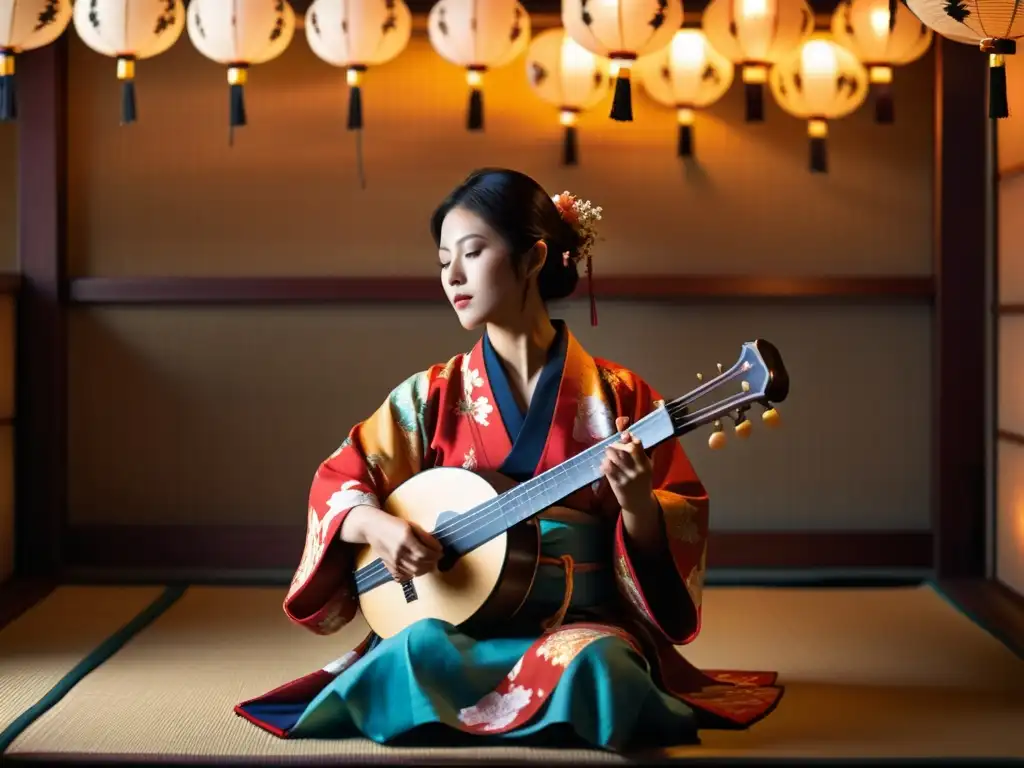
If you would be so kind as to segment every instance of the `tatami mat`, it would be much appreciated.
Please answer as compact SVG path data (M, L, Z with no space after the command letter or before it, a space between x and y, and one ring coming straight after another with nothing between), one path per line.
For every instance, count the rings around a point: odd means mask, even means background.
M700 666L780 670L787 692L775 713L746 732L704 731L702 746L673 749L673 757L1024 757L1024 663L928 587L880 589L710 589L706 595L703 633L685 654ZM344 650L344 637L321 638L289 624L282 614L280 589L194 588L12 743L8 756L25 758L89 756L105 759L264 759L269 763L308 762L468 761L522 759L539 764L617 762L622 758L606 753L515 748L457 749L384 748L364 741L281 741L232 714L234 704L328 663Z
M0 734L23 713L35 704L85 657L157 598L164 590L158 587L100 587L66 586L57 589L11 624L0 630Z

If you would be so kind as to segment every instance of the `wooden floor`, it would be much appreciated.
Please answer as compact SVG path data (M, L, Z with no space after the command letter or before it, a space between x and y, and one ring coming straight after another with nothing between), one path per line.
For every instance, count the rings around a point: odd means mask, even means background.
M168 600L169 609L138 618L164 591L161 587L61 586L0 630L0 732L15 733L2 756L12 763L31 762L288 765L493 763L590 765L628 762L626 757L595 751L514 748L387 748L365 741L279 741L233 715L232 705L336 659L349 634L321 638L289 624L282 612L280 588L192 587ZM746 732L703 731L701 745L677 747L650 757L686 762L793 762L854 758L1024 760L1024 659L1001 641L1024 628L1024 612L1012 594L993 585L951 584L946 595L929 586L877 588L710 588L706 597L704 630L696 642L682 650L694 663L707 668L777 669L787 692L775 713ZM107 640L104 661L69 688L65 677ZM108 639L133 620L139 632L117 648ZM35 705L38 718L26 723L25 712ZM972 619L951 600L962 602ZM987 632L976 621L998 628Z

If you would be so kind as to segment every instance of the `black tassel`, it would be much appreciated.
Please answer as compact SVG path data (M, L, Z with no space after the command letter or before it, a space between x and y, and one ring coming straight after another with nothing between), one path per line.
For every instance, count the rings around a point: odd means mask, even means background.
M879 124L892 124L894 121L894 104L891 81L882 83L874 83L870 86L874 96L875 112L875 122Z
M1008 117L1007 79L1005 66L1000 56L1000 64L989 67L989 117L998 119Z
M357 130L363 128L363 115L361 86L357 85L352 85L349 91L348 118L347 126L349 130Z
M762 122L764 119L764 104L763 83L744 83L745 105L745 122Z
M690 158L693 154L693 126L688 124L680 124L678 135L678 156L682 158Z
M121 125L135 123L137 116L135 84L133 80L123 80L121 86Z
M15 75L0 75L0 122L11 122L17 120L17 111L16 82Z
M818 173L827 173L828 169L827 156L827 141L826 137L810 137L810 171Z
M230 84L229 105L229 145L233 146L234 128L247 125L247 118L244 97L244 85L239 83Z
M563 145L563 164L567 166L574 166L578 164L578 139L576 126L572 125L565 126Z
M472 87L470 93L467 118L467 129L471 131L480 131L484 129L483 106L483 95L481 89L477 87Z
M613 101L610 114L610 119L625 122L633 121L632 96L630 73L629 68L620 68L615 83Z

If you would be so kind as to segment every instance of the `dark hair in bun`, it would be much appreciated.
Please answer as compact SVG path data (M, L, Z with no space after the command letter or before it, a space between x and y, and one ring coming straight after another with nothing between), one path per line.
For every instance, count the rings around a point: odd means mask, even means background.
M574 227L565 222L548 193L533 179L520 172L504 169L482 169L474 172L445 198L432 215L430 232L439 246L442 223L453 208L462 208L479 216L506 241L512 252L513 268L519 273L526 253L540 240L545 240L549 254L538 276L538 290L543 301L565 298L572 294L578 281L576 263L582 239ZM562 256L566 251L571 256L567 264Z

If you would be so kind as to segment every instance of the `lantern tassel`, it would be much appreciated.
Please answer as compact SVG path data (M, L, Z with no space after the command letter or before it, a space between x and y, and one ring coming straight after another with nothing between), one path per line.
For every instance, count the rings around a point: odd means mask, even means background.
M362 66L352 66L347 71L347 82L349 86L349 93L347 126L349 130L358 130L363 128L363 104L361 86L362 74L366 68Z
M121 86L121 125L133 123L137 120L136 95L134 80L124 80Z
M228 68L229 96L229 146L233 146L234 140L234 131L236 127L247 125L247 118L244 95L244 87L247 81L247 66L243 64L236 64Z
M15 60L14 53L10 51L0 50L0 122L9 122L17 120L17 102L16 93Z
M994 55L990 57L989 78L989 116L996 119L1008 117L1007 77L1006 75L1005 60L1002 55Z
M826 120L819 118L813 118L808 121L808 133L810 144L810 171L817 173L828 173L828 168L827 144L828 124Z
M483 110L483 95L480 87L472 87L470 92L467 117L467 129L471 131L478 131L483 130L484 125Z
M349 93L348 114L348 119L347 126L349 130L357 130L363 128L363 113L361 88L359 85L351 86Z
M578 164L578 142L577 127L574 125L566 125L564 128L563 151L563 163L567 166L574 166Z
M121 83L121 125L134 123L137 117L136 98L134 83L135 67L135 56L118 56L116 63L117 76Z
M759 82L751 83L744 83L745 109L745 122L762 122L764 119L764 103L763 84Z
M874 83L870 88L874 91L875 113L875 122L879 124L890 124L894 123L894 102L891 83Z
M678 156L681 158L689 158L693 156L693 126L688 124L680 124L678 134Z
M633 122L631 76L630 67L621 65L616 78L610 116L612 120L623 122Z

